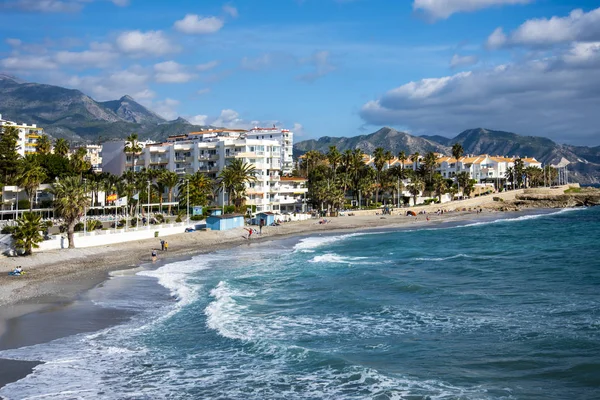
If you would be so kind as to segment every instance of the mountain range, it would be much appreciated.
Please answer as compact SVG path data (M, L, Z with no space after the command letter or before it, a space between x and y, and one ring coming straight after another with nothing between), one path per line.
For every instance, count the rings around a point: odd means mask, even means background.
M138 133L141 139L163 140L170 135L196 131L207 127L194 125L182 118L168 121L126 95L117 100L98 102L80 91L51 85L26 82L15 77L0 73L0 114L6 119L22 123L35 123L44 128L45 132L55 138L63 138L80 143L105 141L112 138L124 138L133 133ZM600 183L600 146L592 147L563 145L542 137L524 136L513 133L480 128L467 130L452 138L436 135L415 136L385 126L372 134L349 137L324 137L299 142L294 145L294 155L298 156L310 150L328 151L329 146L335 145L341 151L358 148L367 153L373 153L378 146L397 154L400 150L410 154L417 152L424 154L431 151L451 155L451 145L458 142L462 145L466 154L481 154L534 157L545 164L568 164L570 178L581 183Z
M143 106L127 95L117 100L98 102L80 91L51 85L25 82L15 77L0 73L0 114L6 119L21 123L34 123L42 127L49 136L56 138L65 138L73 142L94 142L111 138L124 138L133 133L137 133L143 139L161 140L172 134L196 131L205 127L193 125L183 118L169 121Z
M451 148L454 143L460 143L463 147L465 154L482 154L527 157L534 157L545 164L568 164L569 176L573 181L588 184L595 184L600 183L600 146L595 147L575 146L559 144L547 138L530 136L523 136L513 133L480 128L466 130L452 138L436 135L414 136L385 126L372 134L349 137L324 137L299 142L294 145L294 155L298 156L310 150L316 150L326 153L333 144L342 152L348 149L360 149L366 153L372 154L377 147L382 147L396 155L402 150L408 155L418 152L422 155L430 151L451 155Z

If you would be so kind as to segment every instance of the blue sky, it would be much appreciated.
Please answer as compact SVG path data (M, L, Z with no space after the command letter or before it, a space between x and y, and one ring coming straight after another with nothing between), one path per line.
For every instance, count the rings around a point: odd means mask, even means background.
M600 145L600 9L597 1L517 0L241 0L229 2L206 0L1 0L0 13L10 16L0 26L0 70L30 81L77 88L99 101L115 99L127 94L167 118L184 117L192 122L241 127L273 123L297 130L300 139L370 133L385 125L417 134L439 134L451 137L468 128L483 127L549 137L562 143Z

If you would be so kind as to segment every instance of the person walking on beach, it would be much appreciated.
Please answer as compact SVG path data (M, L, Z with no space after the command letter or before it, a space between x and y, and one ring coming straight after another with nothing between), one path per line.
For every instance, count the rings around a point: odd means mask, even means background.
M164 250L167 251L168 251L168 243L166 240L164 243Z
M157 258L157 254L156 250L153 249L151 254L152 256L152 261L155 262Z
M265 220L264 219L260 219L259 226L259 233L262 234L262 229L265 224Z
M164 251L165 249L165 241L161 239L160 244L161 242L161 251Z

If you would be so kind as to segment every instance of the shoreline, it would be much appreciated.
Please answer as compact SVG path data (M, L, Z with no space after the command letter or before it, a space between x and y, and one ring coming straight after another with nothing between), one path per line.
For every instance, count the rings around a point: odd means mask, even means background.
M24 259L17 259L16 265L22 265L28 274L22 277L2 276L0 280L2 286L9 286L9 291L2 291L0 298L0 342L4 342L11 329L10 322L30 316L34 319L45 313L51 314L58 309L65 312L85 294L110 279L111 272L132 269L150 265L155 268L174 261L255 242L261 244L269 241L323 234L351 233L357 231L390 230L434 226L481 220L495 220L514 213L487 209L482 213L457 211L440 215L432 214L407 217L402 215L384 216L375 215L332 218L329 224L319 225L316 219L286 224L276 227L264 227L262 236L249 241L242 236L244 230L197 232L174 235L167 238L170 243L169 252L159 252L159 261L151 264L150 249L160 247L158 238L95 248L65 250L34 254L25 264ZM32 372L33 368L41 362L27 362L2 359L3 368L0 368L0 387L23 378ZM119 318L113 318L109 323L93 324L93 332L119 323ZM69 332L63 332L57 337L44 338L38 336L35 342L40 343L66 336ZM16 348L34 344L17 340L7 348ZM530 209L519 212L537 212L543 209ZM48 258L54 262L41 263Z

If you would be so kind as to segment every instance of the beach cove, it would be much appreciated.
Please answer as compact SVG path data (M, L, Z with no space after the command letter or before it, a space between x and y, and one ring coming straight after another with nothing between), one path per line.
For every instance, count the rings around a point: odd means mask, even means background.
M32 271L29 284L13 286L12 296L8 298L3 289L2 315L12 333L4 336L4 344L9 343L15 347L26 346L58 338L64 335L95 331L127 320L132 314L126 311L110 312L104 310L90 314L90 306L73 305L92 287L110 285L115 279L103 284L109 271L121 270L125 268L136 268L130 271L118 273L132 276L140 270L139 266L150 261L149 247L159 247L158 240L126 243L105 249L101 248L78 249L60 252L60 261L36 268L34 258L42 254L32 257L31 265L21 262L25 270ZM336 235L352 232L357 234L384 229L390 231L424 228L460 224L486 223L504 218L518 218L524 214L503 213L487 210L480 214L474 212L453 212L440 216L430 213L428 222L425 215L420 215L416 218L397 215L384 217L377 215L333 218L331 224L318 224L317 220L265 228L262 238L246 241L243 230L224 232L196 232L169 237L169 254L159 253L159 264L149 267L154 269L163 265L188 259L195 254L213 252L229 248L238 253L250 244L248 249L269 247L273 240L284 239L298 241L296 237ZM40 328L46 324L51 325L54 318L60 315L63 319L70 322L63 331L51 329L47 337L37 332L25 338L15 338L15 321L21 320L22 325ZM2 370L3 383L11 382L27 374L36 363L20 361L7 363L11 371ZM169 295L158 289L152 294L162 301L171 301ZM87 315L91 321L87 326L74 329ZM126 286L111 289L116 293L126 290ZM94 268L85 268L93 263Z

